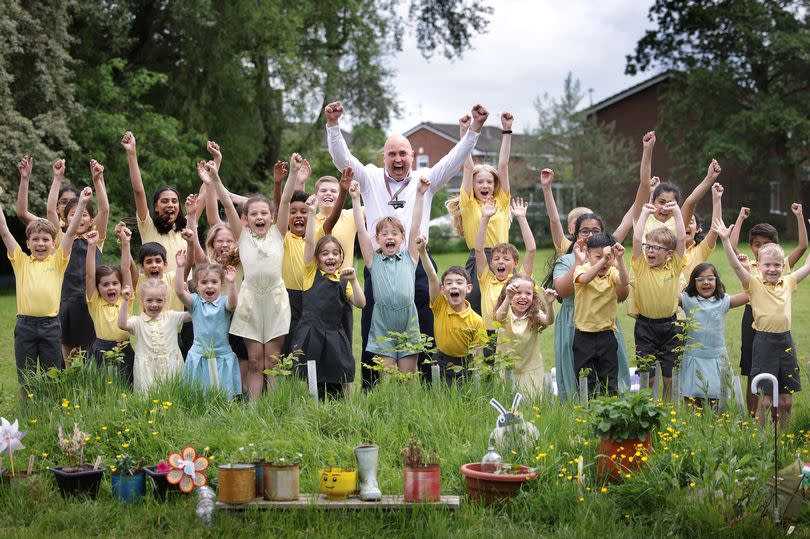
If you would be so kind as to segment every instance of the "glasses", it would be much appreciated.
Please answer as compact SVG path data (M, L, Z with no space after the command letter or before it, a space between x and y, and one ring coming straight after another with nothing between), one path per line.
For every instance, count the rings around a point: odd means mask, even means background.
M663 246L644 243L643 242L642 247L645 251L657 252L664 251L668 250L667 249L667 248Z
M713 283L716 281L716 277L712 276L707 276L705 277L696 277L695 281L697 282L695 283Z
M587 237L594 234L598 234L602 232L602 230L593 228L594 229L585 228L578 230L578 235L581 237Z

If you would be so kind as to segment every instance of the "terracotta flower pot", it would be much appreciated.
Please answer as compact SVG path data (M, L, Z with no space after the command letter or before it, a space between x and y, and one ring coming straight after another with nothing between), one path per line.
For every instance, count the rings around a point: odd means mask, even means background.
M440 493L441 489L440 478L440 466L436 464L435 465L419 466L405 466L403 473L404 491L404 501L413 503L436 502L440 501Z
M265 500L280 501L290 501L297 500L299 496L300 469L298 464L286 466L280 466L274 465L269 462L265 462L263 474L263 496Z
M245 504L253 501L256 497L255 484L255 464L228 464L218 466L218 500L224 503L233 504Z
M143 468L144 472L151 482L155 497L161 500L166 499L167 495L172 494L180 493L179 486L169 483L166 478L168 471L164 472L157 472L157 466L145 466Z
M505 500L515 495L519 490L522 484L537 477L537 473L531 471L525 466L520 466L517 474L500 474L481 472L481 462L473 462L461 466L460 471L465 477L468 491L468 495L471 500L479 500L485 503L490 503L500 500Z
M48 468L53 473L60 491L63 496L76 495L86 495L93 499L96 498L101 480L107 468L100 467L94 470L92 464L82 464L77 466L64 466Z
M598 474L600 478L621 479L625 473L635 473L646 464L641 458L652 453L651 444L651 437L649 433L643 442L636 438L625 440L621 442L616 442L611 439L601 439L600 444L598 462Z

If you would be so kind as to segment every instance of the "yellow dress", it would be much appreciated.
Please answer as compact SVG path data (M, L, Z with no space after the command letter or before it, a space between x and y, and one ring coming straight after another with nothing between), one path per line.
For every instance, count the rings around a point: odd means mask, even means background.
M517 317L510 307L507 315L500 328L497 349L499 351L509 351L516 356L514 371L514 380L517 389L529 395L539 396L543 393L545 375L544 364L540 348L539 337L542 329L534 330L530 328L528 317Z

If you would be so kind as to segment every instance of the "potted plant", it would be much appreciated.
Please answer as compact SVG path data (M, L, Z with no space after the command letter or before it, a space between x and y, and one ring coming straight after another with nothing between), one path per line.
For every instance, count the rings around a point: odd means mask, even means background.
M61 426L58 429L59 446L64 454L70 461L69 465L49 468L56 478L57 484L63 496L74 494L85 494L95 499L103 475L107 469L96 465L82 462L84 457L84 450L87 442L90 438L88 434L80 430L78 424L74 423L74 430L71 436L66 436Z
M291 442L275 442L271 446L263 466L263 486L262 491L264 499L275 501L290 501L299 499L300 469L300 463L302 455Z
M7 453L9 461L10 471L0 465L0 481L7 481L11 483L26 481L32 476L31 465L29 461L29 469L25 471L15 470L14 452L25 448L21 441L27 432L19 430L19 424L17 419L12 424L6 418L0 417L0 453Z
M138 500L143 496L145 489L145 476L140 463L136 463L132 456L126 453L118 455L112 468L112 493L123 502L127 503Z
M155 497L162 500L166 498L169 494L181 493L178 485L169 483L167 479L170 467L166 461L161 461L155 466L144 466L143 471L150 481Z
M505 500L516 495L523 483L537 478L537 472L529 466L509 464L502 464L499 470L495 472L486 472L481 470L482 462L473 462L460 466L460 472L465 476L469 499L476 501L481 501L488 504L496 501Z
M412 503L427 502L439 502L441 491L439 457L435 449L425 450L417 438L411 437L406 447L401 450L404 468L403 472L404 494L404 501Z
M358 475L355 466L355 458L353 452L344 447L329 451L327 460L328 466L318 470L318 475L319 491L329 499L344 499L357 492L357 483Z
M636 471L641 467L644 461L641 457L651 452L651 431L658 429L665 414L664 408L656 403L648 390L644 389L638 392L626 392L620 395L599 397L591 401L588 408L590 419L596 433L600 438L598 465L599 475L620 478L621 474Z

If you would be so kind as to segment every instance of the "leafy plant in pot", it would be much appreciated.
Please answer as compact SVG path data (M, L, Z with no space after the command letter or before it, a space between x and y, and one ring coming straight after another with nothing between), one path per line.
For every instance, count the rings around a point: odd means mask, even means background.
M401 451L404 468L403 472L404 502L438 502L440 498L441 486L439 456L435 449L425 450L418 439L411 437L407 445Z
M319 491L329 499L345 499L350 495L355 493L357 489L357 471L354 466L355 459L343 448L330 452L327 461L329 467L318 469L319 487Z
M271 449L266 452L267 456L263 465L263 497L268 500L279 501L290 501L299 499L300 487L300 463L302 455L292 442L281 441L270 444Z
M588 408L590 419L596 433L600 438L600 447L598 461L599 477L621 478L622 474L626 474L639 470L652 450L651 445L651 432L659 428L665 413L664 408L655 402L647 389L637 392L626 392L620 395L599 397L590 401Z
M142 467L142 461L137 464L132 456L126 453L118 454L112 469L112 491L115 496L125 503L136 501L143 496L145 489L145 476Z
M67 466L53 467L49 469L54 475L58 486L62 495L85 494L95 499L103 475L107 469L99 466L100 457L96 464L83 463L85 447L90 438L88 434L80 430L78 424L74 423L73 433L68 438L60 425L57 431L60 449L70 462Z

